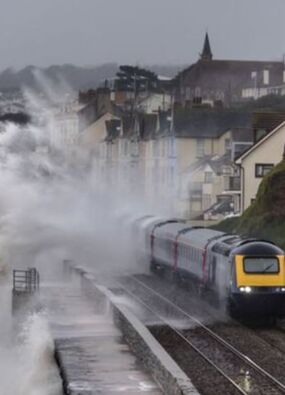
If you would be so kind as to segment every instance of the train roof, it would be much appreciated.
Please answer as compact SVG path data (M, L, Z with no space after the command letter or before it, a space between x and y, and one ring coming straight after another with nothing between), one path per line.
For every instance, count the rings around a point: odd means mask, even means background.
M147 232L147 233L151 233L153 229L155 226L161 224L159 223L164 223L169 219L158 217L153 217L153 220L150 219L145 225L144 227Z
M263 240L244 238L241 236L233 234L229 234L212 229L192 226L180 219L176 218L165 218L149 215L142 215L144 216L137 217L134 222L137 226L142 227L149 235L153 230L155 236L158 237L174 240L178 237L179 242L187 244L196 248L204 249L206 246L212 251L224 255L229 255L230 253L243 255L250 254L280 255L284 255L284 251L269 241Z
M238 245L234 248L232 252L237 255L248 255L246 254L253 255L284 255L284 251L273 243L269 241L254 239L250 239L248 240L244 240Z
M182 234L179 238L180 241L190 245L197 248L204 248L212 238L222 237L225 233L207 228L199 228L201 229L196 229L188 233Z
M253 255L253 254L262 255L283 255L284 251L270 241L253 238L244 238L238 235L226 235L225 233L225 237L217 240L212 246L212 251L218 253L225 255L229 255L230 253L244 255L248 254Z
M158 237L162 237L169 238L174 240L179 232L185 228L187 228L187 226L182 222L170 222L156 228L155 231L154 235Z
M162 218L157 216L152 216L140 220L140 226L144 228L146 228L151 225L153 225L153 226L158 223L165 220L165 219Z

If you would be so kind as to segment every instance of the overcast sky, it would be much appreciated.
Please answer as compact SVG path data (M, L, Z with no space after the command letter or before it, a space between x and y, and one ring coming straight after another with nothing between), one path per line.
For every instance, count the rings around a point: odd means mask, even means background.
M104 0L0 0L1 10L0 37L0 69L10 66L18 68L31 64L42 66L54 64L73 63L79 65L92 65L107 62L150 64L164 63L185 64L195 61L202 47L205 31L208 29L214 57L222 59L242 59L281 60L285 50L285 0Z

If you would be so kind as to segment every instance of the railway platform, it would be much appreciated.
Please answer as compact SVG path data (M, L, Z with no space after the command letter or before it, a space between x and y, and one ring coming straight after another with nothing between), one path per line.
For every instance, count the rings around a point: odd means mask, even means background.
M110 316L97 310L97 306L91 305L82 294L79 286L69 284L42 284L41 293L43 303L47 306L48 316L53 336L55 340L56 356L58 360L64 384L65 393L71 395L90 395L101 394L112 395L119 394L135 395L139 394L156 395L163 394L158 386L138 362L123 339L121 333L114 325Z

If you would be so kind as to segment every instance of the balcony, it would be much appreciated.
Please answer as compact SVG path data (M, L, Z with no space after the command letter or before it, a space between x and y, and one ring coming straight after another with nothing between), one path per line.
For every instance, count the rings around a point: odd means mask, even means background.
M241 189L241 181L240 176L225 176L224 179L224 190L227 191L240 191Z

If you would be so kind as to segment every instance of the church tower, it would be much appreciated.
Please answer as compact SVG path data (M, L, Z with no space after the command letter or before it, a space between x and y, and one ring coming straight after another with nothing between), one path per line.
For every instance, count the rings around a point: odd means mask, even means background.
M203 60L208 61L212 60L213 56L211 49L210 44L208 33L207 32L205 38L204 43L203 50L201 54L200 55L200 59Z

